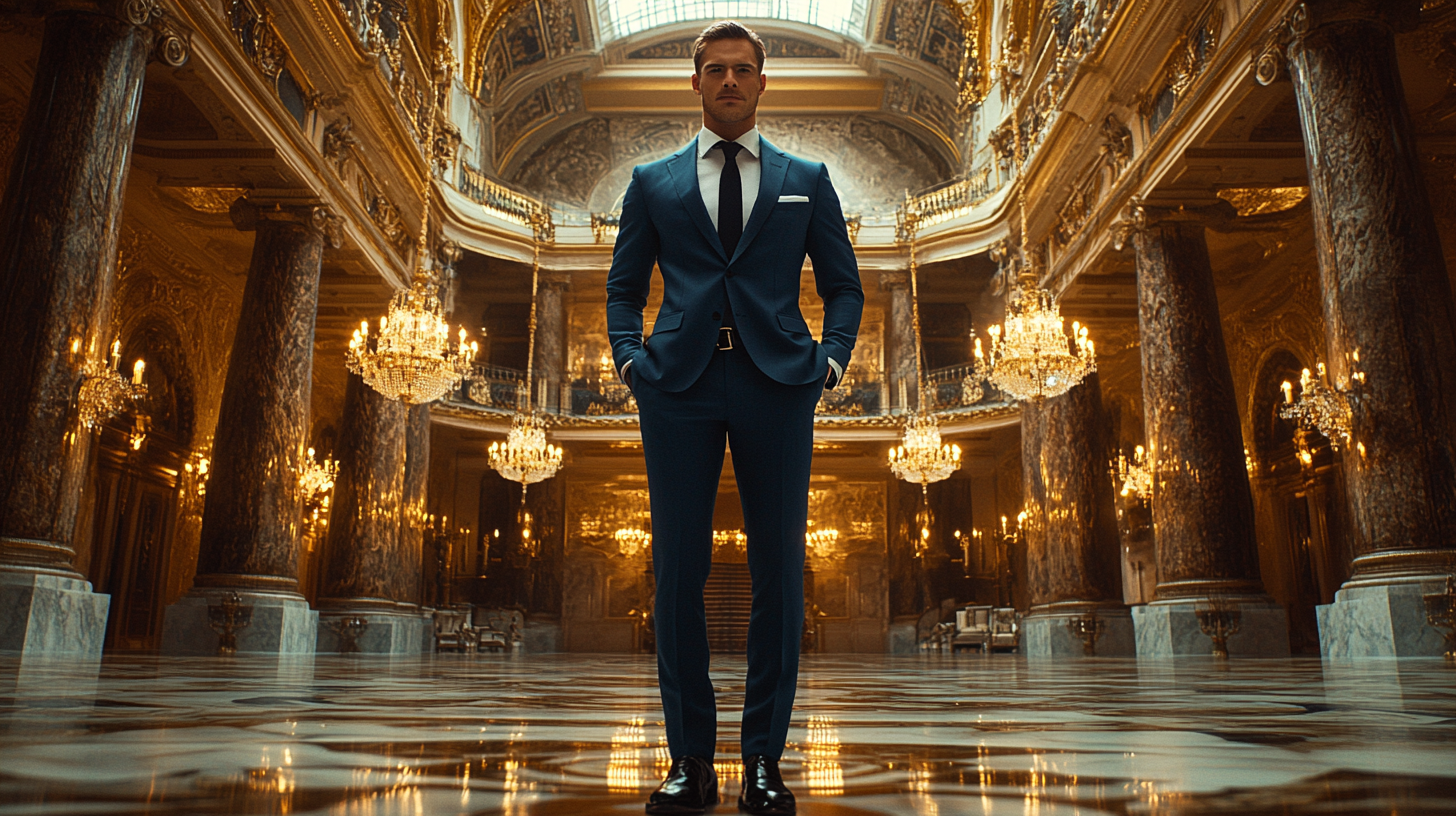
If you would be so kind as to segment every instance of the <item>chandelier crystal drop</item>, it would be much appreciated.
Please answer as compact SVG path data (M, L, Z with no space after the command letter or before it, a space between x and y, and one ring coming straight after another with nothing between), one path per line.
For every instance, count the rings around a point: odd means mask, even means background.
M524 504L526 486L553 477L562 465L563 451L561 447L548 444L544 425L539 417L532 413L517 413L513 419L511 428L504 442L493 442L488 449L489 465L505 479L521 483L523 487L522 500Z
M94 431L102 424L145 398L148 392L144 379L145 361L139 360L135 363L130 382L120 372L121 345L119 339L111 344L109 357L103 360L93 357L86 362L82 374L82 381L77 394L78 415L80 422L85 429ZM78 341L72 348L80 346Z
M321 461L316 458L315 448L308 448L306 457L299 474L299 482L306 507L316 506L327 509L329 501L329 494L332 492L339 468L339 463L331 457L326 457Z
M1032 277L1026 275L1008 303L1004 327L999 325L991 327L991 381L998 389L1020 401L1036 401L1064 394L1096 370L1095 349L1085 327L1074 321L1070 343L1064 329L1064 319L1049 292L1038 287Z
M353 334L346 355L346 366L386 398L412 404L429 403L444 397L470 373L479 344L467 341L466 329L460 328L457 340L452 338L438 294L440 282L433 270L426 269L429 217L435 160L434 140L438 87L429 88L430 97L427 136L423 143L426 151L421 225L416 250L416 266L410 287L391 298L387 315L379 320L379 332L371 334L367 320Z
M895 477L922 486L945 479L960 466L961 448L954 444L943 444L938 426L933 417L928 414L917 412L910 417L905 426L901 445L890 450L889 457L889 467Z

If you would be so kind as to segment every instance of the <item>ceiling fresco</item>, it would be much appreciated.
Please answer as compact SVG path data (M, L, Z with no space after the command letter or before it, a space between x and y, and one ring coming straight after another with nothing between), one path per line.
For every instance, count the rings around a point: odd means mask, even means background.
M917 191L936 183L951 173L948 164L914 135L890 121L873 115L842 116L760 117L760 129L766 139L782 149L808 159L826 163L847 211L869 212L890 209L902 200L905 190ZM511 181L557 203L601 213L616 209L635 165L670 155L689 141L701 125L693 118L593 117L563 131L521 163L521 171Z

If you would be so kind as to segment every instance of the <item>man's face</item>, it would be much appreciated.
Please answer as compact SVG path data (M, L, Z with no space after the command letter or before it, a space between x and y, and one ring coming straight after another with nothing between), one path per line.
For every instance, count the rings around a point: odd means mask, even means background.
M754 116L760 95L766 87L766 77L759 71L755 51L751 42L743 39L726 39L708 43L704 50L700 70L692 76L692 89L701 96L704 113L708 123L737 124Z

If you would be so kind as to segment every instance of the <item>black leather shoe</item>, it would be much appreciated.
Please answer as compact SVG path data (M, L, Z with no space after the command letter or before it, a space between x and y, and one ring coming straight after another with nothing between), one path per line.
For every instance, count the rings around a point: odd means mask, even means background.
M711 762L702 758L690 756L674 760L664 781L650 796L645 810L649 814L701 814L708 806L716 803L718 794L717 777Z
M738 800L739 810L758 816L785 816L796 813L795 797L783 783L776 760L757 755L752 755L744 758L744 778L743 789Z

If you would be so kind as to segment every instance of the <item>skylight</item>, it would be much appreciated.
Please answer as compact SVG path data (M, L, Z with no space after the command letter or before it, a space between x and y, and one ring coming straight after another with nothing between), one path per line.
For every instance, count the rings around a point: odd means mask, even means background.
M704 22L721 19L773 19L803 23L861 39L867 0L597 0L602 40L608 41L628 36L666 24L700 20Z

